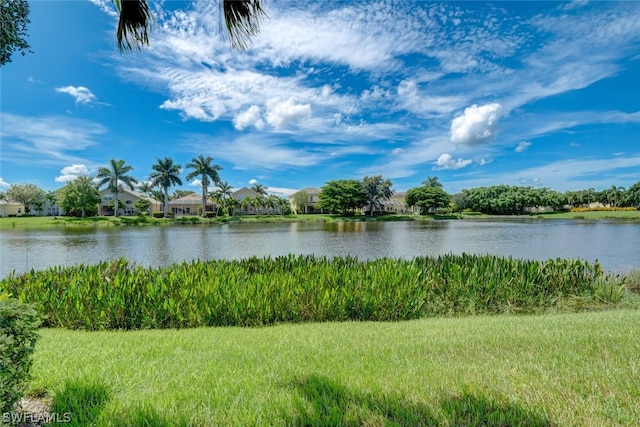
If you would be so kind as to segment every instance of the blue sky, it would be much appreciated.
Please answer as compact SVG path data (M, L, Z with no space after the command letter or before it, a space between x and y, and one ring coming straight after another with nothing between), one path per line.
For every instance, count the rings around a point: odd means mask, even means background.
M640 180L640 2L433 2L337 1L264 1L269 17L247 51L232 51L221 27L216 1L151 2L156 13L149 48L137 53L119 54L115 44L116 15L110 0L72 1L31 1L30 39L34 53L16 57L1 69L1 115L0 190L13 183L33 182L46 190L56 190L78 174L93 174L111 158L122 159L134 167L133 176L145 180L157 158L169 156L183 166L199 154L209 155L222 167L221 178L237 189L257 181L277 193L319 186L332 179L354 179L380 174L392 180L398 192L418 185L428 176L438 176L450 193L473 187L501 184L551 187L559 191L628 186ZM197 183L184 182L183 189L198 190Z

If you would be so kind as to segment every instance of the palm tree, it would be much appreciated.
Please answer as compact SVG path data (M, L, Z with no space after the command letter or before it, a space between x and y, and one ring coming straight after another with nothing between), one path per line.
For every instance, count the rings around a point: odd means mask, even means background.
M170 157L166 157L163 159L157 159L156 163L152 165L153 172L150 174L149 178L152 186L158 186L163 190L164 198L163 207L164 217L168 218L168 205L169 197L168 190L171 185L183 185L179 175L181 171L181 166L173 163L173 161Z
M56 211L54 208L57 202L55 193L54 193L50 191L46 194L45 199L45 200L49 205L49 215L57 215Z
M262 8L261 0L221 0L224 20L232 47L243 51L252 37L259 33L260 20L267 15ZM120 14L118 26L116 34L118 47L121 51L138 50L144 45L149 45L148 32L152 18L149 9L147 0L113 0Z
M140 183L139 182L138 188L137 186L138 191L145 195L150 196L151 195L153 191L154 185L152 182L144 181Z
M202 217L206 217L206 198L210 182L217 184L221 181L218 172L222 167L218 165L212 164L213 158L208 156L205 158L201 153L197 158L193 158L191 162L186 165L186 167L194 170L185 177L189 181L200 177L202 189Z
M217 218L218 214L218 208L220 203L221 205L223 198L223 196L219 189L214 191L208 193L208 199L215 203L215 215Z
M264 186L264 185L257 183L256 183L250 188L259 195L262 196L267 196L267 187Z
M228 182L224 181L225 182L220 182L217 184L218 188L218 190L222 198L223 208L223 213L228 214L226 210L226 203L227 195L230 199L232 193L232 189L235 187L230 186Z
M134 169L132 166L126 165L124 159L116 160L112 158L109 162L109 167L100 167L96 176L98 180L98 189L105 184L108 184L108 188L114 195L114 216L118 217L118 212L119 208L118 203L118 194L120 191L120 183L126 184L132 191L135 185L138 181L134 178L126 174Z
M240 207L243 207L245 210L245 214L248 215L249 211L249 207L253 206L253 198L250 196L245 196L240 202Z
M422 185L426 187L435 188L442 188L443 186L438 177L436 176L432 177L428 176L426 180L422 181Z

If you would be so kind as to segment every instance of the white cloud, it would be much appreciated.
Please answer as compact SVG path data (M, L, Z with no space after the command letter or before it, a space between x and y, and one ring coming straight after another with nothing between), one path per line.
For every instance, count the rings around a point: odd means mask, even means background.
M102 10L102 11L106 13L112 17L117 18L118 14L114 7L113 1L109 0L88 0L92 3Z
M450 169L454 170L462 168L472 163L472 160L459 158L456 160L453 159L451 155L447 153L443 153L438 159L436 163L439 170L440 169Z
M253 125L258 130L264 128L264 122L261 117L261 108L256 105L252 105L249 109L245 111L240 113L234 118L233 122L236 129L241 130Z
M519 153L525 151L528 147L532 145L531 142L525 141L520 141L515 149L516 150L514 151Z
M88 121L71 117L61 116L47 116L43 117L27 116L20 116L4 112L0 117L0 135L2 139L2 159L19 164L34 165L34 159L40 159L40 164L50 164L60 166L72 164L84 164L91 163L85 159L69 153L74 152L80 152L96 145L99 138L106 133L106 129L101 125Z
M493 103L480 106L475 104L469 107L465 108L464 114L453 119L451 125L450 136L451 142L471 146L490 142L495 136L496 129L498 120L500 116L501 106L499 103Z
M65 87L61 87L55 88L56 92L68 94L75 98L75 104L88 104L97 101L97 97L87 88L80 86L76 87L72 86L67 86Z
M251 185L255 185L259 182L255 179L250 179L248 183Z
M1 176L0 179L0 188L7 188L11 185L5 181Z
M185 145L192 148L195 153L210 152L218 159L233 164L235 169L243 170L262 169L272 169L281 171L291 167L306 167L313 166L329 158L329 154L307 148L291 148L281 138L267 134L256 134L252 135L242 135L234 139L230 139L226 137L214 137L207 135L190 135L188 140L183 141Z
M202 188L202 181L198 179L194 179L190 184L189 182L189 186L196 187Z
M62 182L64 183L72 181L81 176L87 176L90 172L88 168L84 165L79 165L75 164L70 166L64 167L61 171L61 175L55 178L55 182Z
M311 107L309 103L302 104L295 98L293 97L283 102L273 101L268 103L268 109L266 117L267 122L277 129L282 129L294 125L311 116Z

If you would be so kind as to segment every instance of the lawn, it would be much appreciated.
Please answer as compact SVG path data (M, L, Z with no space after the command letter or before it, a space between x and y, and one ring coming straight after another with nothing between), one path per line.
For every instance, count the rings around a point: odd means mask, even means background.
M640 220L640 213L639 209L634 211L599 211L577 212L559 212L543 214L535 214L531 216L549 219L571 219L594 220Z
M30 392L53 395L55 413L71 415L73 425L194 425L198 426L221 425L409 425L634 425L640 417L640 339L638 333L640 310L619 310L593 313L528 316L481 316L457 318L437 318L391 323L379 322L314 323L254 328L208 328L165 330L92 332L44 329L36 348Z

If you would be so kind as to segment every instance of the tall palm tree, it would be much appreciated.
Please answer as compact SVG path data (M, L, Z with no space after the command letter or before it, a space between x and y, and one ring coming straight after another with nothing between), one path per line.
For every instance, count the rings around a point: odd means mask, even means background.
M182 185L182 181L179 176L181 170L181 166L173 163L173 161L170 157L166 157L163 159L157 159L156 163L152 165L153 172L150 174L149 178L152 186L158 186L163 190L164 198L163 207L164 217L168 218L168 207L169 195L168 190L171 185Z
M227 197L231 197L233 187L226 181L222 182L220 182L217 184L219 192L222 197L223 209L223 213L227 215L229 214L226 210L226 201Z
M436 176L432 177L428 176L426 180L422 181L422 185L426 187L435 188L442 188L443 184L440 182L438 177Z
M118 216L119 205L118 204L118 194L120 191L120 183L127 185L132 190L134 189L134 185L139 181L126 174L134 169L131 165L126 165L124 159L116 160L112 158L109 161L109 167L99 167L96 177L98 180L98 188L102 187L104 184L108 184L108 188L114 195L114 216Z
M141 181L137 187L138 191L145 195L150 196L152 193L154 188L154 184L152 182L144 181L142 183Z
M222 13L232 47L236 49L243 50L247 48L247 44L251 38L259 33L260 20L267 15L262 8L261 0L221 0ZM121 51L138 50L144 45L149 45L148 32L152 18L147 0L113 0L119 12L119 21L116 34L118 47Z
M186 165L187 168L193 169L194 170L185 177L188 180L199 178L201 182L202 190L202 217L206 217L206 199L208 187L211 182L217 184L221 181L218 172L223 168L218 165L212 164L214 158L208 157L210 156L204 157L201 153L197 158L193 158L191 162Z
M257 183L256 183L250 188L259 195L262 196L267 196L267 187L261 184Z

